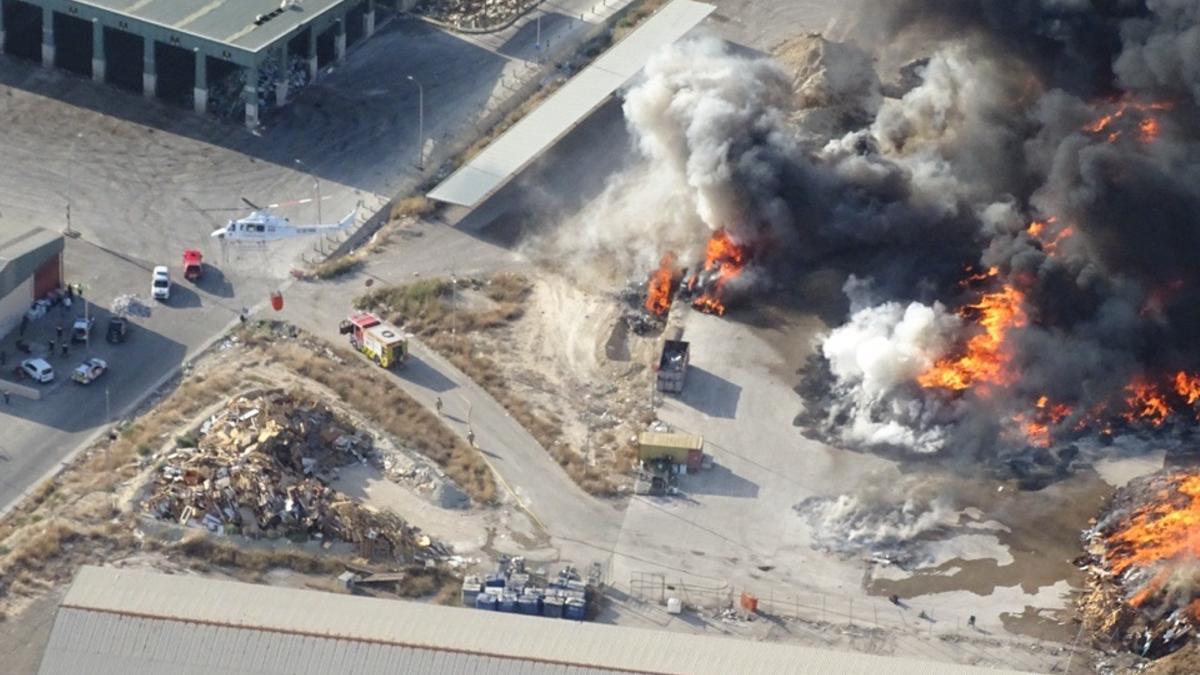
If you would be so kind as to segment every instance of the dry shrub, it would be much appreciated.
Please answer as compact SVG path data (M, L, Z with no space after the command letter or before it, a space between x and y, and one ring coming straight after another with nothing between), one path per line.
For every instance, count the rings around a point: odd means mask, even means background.
M344 255L327 259L316 265L313 269L312 274L317 278L323 280L331 279L356 271L362 264L362 260L358 256L350 255Z
M612 41L617 42L633 31L636 26L666 4L667 0L642 0L631 7L614 27Z
M394 203L391 209L389 220L396 220L407 217L422 217L434 211L435 203L423 195L418 195L402 199Z
M344 561L333 556L313 554L298 548L260 548L242 549L227 541L218 541L203 533L193 532L186 536L169 550L214 566L237 569L246 572L262 573L274 569L284 568L307 574L331 574L344 570Z

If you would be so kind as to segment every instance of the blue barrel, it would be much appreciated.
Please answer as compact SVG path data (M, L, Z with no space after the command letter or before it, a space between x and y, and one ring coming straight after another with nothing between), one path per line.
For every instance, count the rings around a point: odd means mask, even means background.
M586 603L582 600L575 598L571 598L566 600L564 608L564 618L574 620L582 621L586 619Z
M540 598L536 595L528 594L521 596L518 602L519 613L526 615L539 615L541 611L540 604Z
M543 615L550 618L562 618L564 609L562 598L549 596L543 599Z
M503 575L492 573L487 575L485 582L485 587L494 587L503 588L505 585L505 579Z
M495 596L487 593L481 593L476 596L475 603L475 607L479 609L489 610L493 611L497 609L497 600Z
M498 606L499 611L512 613L517 611L517 597L515 593L505 592L500 598Z

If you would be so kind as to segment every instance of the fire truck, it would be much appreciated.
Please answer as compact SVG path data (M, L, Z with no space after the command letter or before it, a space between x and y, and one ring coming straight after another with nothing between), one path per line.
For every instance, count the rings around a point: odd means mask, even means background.
M404 333L398 328L384 321L371 312L354 312L339 324L339 334L348 335L350 346L366 355L381 367L388 368L395 366L402 366L408 357L408 344Z

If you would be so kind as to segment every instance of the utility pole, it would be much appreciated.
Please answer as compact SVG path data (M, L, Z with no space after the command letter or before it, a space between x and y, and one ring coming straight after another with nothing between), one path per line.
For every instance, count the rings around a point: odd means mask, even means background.
M418 168L424 171L424 149L425 143L423 129L423 87L420 81L419 81L411 75L407 75L406 79L413 82L418 88L419 97L418 116Z
M316 174L314 170L301 160L297 158L293 161L299 166L306 170L313 179L315 185L318 216L318 224L324 224L322 216L322 202L320 184L319 178Z

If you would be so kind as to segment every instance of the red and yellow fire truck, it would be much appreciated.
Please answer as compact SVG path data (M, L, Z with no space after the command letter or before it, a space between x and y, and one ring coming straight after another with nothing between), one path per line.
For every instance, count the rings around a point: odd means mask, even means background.
M384 321L371 312L354 312L339 324L339 333L348 336L352 347L366 355L383 368L391 368L395 366L403 366L408 357L408 345L406 336L400 329Z

